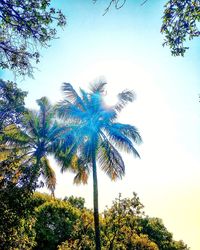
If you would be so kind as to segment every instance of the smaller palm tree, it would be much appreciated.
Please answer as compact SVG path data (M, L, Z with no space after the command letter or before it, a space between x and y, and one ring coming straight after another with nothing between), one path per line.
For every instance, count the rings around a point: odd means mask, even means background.
M124 91L118 95L119 99L118 103L115 106L108 108L103 101L105 83L100 82L91 86L91 92L88 93L81 89L81 96L74 89L70 83L63 83L63 90L66 98L58 104L57 111L59 116L66 121L67 132L65 136L65 142L62 147L64 156L63 159L65 163L62 168L63 172L67 166L78 171L78 173L75 178L75 182L86 181L88 175L92 170L93 178L93 193L94 215L96 248L97 250L101 249L99 223L98 198L97 162L101 169L113 180L120 178L125 175L125 166L122 158L117 149L121 149L134 154L134 156L139 157L138 153L134 146L134 143L141 143L141 138L139 133L135 127L131 125L119 123L116 120L118 114L128 102L132 102L134 99L134 94L130 91Z
M56 182L55 172L51 166L47 156L54 153L58 150L59 146L59 139L64 130L64 128L58 125L54 117L54 108L50 104L47 98L44 97L36 101L39 106L39 111L30 111L26 114L24 118L23 125L20 129L13 125L5 129L6 145L6 149L10 151L16 149L20 152L18 155L18 159L21 163L21 170L29 172L29 186L32 187L37 181L39 176L42 176L45 180L47 188L51 190L52 194L54 193Z

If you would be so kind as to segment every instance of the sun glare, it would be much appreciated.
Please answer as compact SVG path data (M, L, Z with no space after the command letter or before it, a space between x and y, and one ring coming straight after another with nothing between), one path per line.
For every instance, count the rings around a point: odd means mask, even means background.
M101 61L87 65L85 67L78 75L75 79L72 79L74 83L76 83L77 88L84 85L88 87L88 83L91 83L95 81L106 81L107 83L104 101L108 106L112 106L116 104L118 100L117 94L121 92L126 89L133 90L137 93L137 92L149 88L146 84L147 82L149 83L153 81L153 77L151 72L138 62L131 62L128 60L109 60L105 61Z

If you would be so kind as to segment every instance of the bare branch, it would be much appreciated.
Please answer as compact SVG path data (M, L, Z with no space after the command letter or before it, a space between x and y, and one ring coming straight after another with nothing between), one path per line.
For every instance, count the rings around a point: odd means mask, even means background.
M106 14L110 9L113 4L114 8L118 10L119 9L120 9L125 5L126 1L127 0L110 0L110 1L104 12L103 16L106 15ZM93 0L94 5L98 0Z
M141 5L142 6L149 0L146 0L142 2Z

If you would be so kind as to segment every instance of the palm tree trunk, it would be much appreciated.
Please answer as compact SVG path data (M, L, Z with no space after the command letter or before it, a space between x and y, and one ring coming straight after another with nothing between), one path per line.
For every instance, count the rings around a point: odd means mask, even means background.
M95 240L96 250L101 250L100 234L99 217L98 199L98 185L97 174L96 161L95 152L94 152L92 157L93 173L93 198L94 216L95 234Z

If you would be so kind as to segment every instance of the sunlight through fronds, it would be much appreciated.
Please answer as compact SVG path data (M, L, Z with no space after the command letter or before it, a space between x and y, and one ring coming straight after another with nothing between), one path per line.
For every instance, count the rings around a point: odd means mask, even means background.
M133 144L137 144L141 143L142 139L137 129L133 126L126 124L117 123L116 121L117 115L127 104L135 99L135 94L133 91L125 90L118 94L118 103L112 107L106 107L103 101L105 90L105 86L107 83L103 81L98 81L91 85L90 88L91 92L87 92L80 88L80 96L70 84L64 83L62 87L66 98L58 103L56 110L60 118L64 120L69 129L69 130L66 134L66 140L63 136L63 140L67 143L63 143L63 155L59 158L63 163L60 171L64 171L70 168L74 171L73 156L75 154L84 158L86 162L90 165L92 161L92 155L95 154L96 159L99 163L102 170L108 174L111 179L121 178L124 175L125 171L124 163L117 149L123 150L127 152L132 152L135 157L140 157ZM72 136L71 145L68 144L68 138L70 134ZM77 173L75 179L77 183L81 174ZM83 169L79 170L83 172Z
M105 89L105 84L106 86L107 82L100 80L99 81L95 81L97 82L91 84L90 87L90 91L91 89L92 93L104 93Z
M87 183L88 175L92 169L93 183L94 220L95 226L96 243L97 249L100 249L100 233L99 226L98 203L98 190L97 167L97 162L102 170L113 180L120 178L125 174L125 166L122 158L116 148L124 150L128 152L132 152L136 157L140 157L133 144L141 142L141 138L137 130L133 127L121 124L115 122L118 114L126 105L128 102L132 102L134 99L134 92L126 90L120 93L118 96L119 102L113 107L107 108L103 100L104 99L106 82L99 81L94 83L90 87L91 92L86 92L81 89L79 95L70 84L64 83L62 88L65 94L66 98L57 105L56 110L60 118L64 120L68 127L72 126L68 133L72 133L73 137L72 144L63 151L61 152L62 156L60 159L63 163L61 167L61 171L68 169L75 172L74 184ZM75 162L73 156L77 156Z
M74 89L70 83L63 83L62 88L63 91L67 100L73 104L74 104L80 107L84 107L84 103L77 93Z

